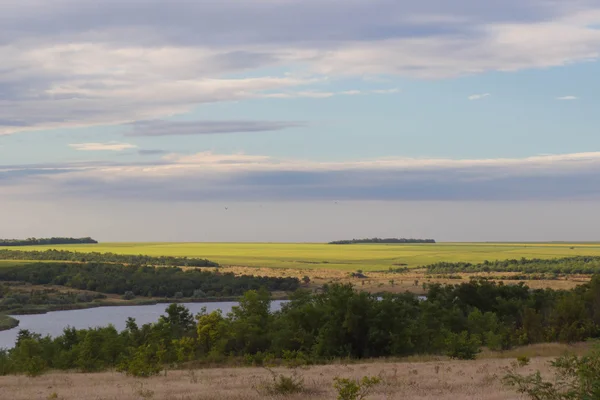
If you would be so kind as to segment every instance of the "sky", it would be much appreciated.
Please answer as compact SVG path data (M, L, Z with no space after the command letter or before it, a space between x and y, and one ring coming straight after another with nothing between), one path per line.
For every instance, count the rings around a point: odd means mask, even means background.
M419 0L235 0L211 1L105 0L0 0L0 237L91 236L104 241L322 241L365 236L426 237L442 241L599 240L597 209L600 205L600 63L600 0Z

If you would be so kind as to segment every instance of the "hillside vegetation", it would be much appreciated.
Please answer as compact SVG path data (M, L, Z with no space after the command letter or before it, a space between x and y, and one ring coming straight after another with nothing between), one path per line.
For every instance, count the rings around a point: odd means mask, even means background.
M21 331L14 349L0 353L0 374L23 373L36 375L48 369L76 370L91 372L115 368L130 375L145 376L158 374L166 366L192 362L213 364L238 360L247 365L264 365L278 360L301 365L328 362L337 358L359 359L430 354L460 359L475 359L482 347L494 350L505 350L518 346L549 342L573 343L600 337L600 315L596 306L600 300L600 275L594 277L591 282L569 291L531 290L524 285L508 286L485 281L474 281L457 285L430 285L425 301L409 293L376 295L355 291L350 285L330 285L320 295L300 290L277 312L270 311L271 294L264 289L246 291L230 314L224 315L219 311L199 313L195 318L184 306L172 304L157 323L138 326L133 319L128 320L126 329L120 333L113 327L76 330L67 328L61 336L54 338L43 338L33 332Z
M39 238L17 239L0 239L0 246L21 246L44 245L49 245L72 244L97 244L98 242L90 237L82 238L54 237L50 238Z
M413 268L441 262L457 262L480 263L486 261L527 258L532 259L544 259L583 256L600 256L600 243L569 244L461 243L411 244L367 244L338 246L323 244L285 243L101 243L94 245L75 245L35 246L27 250L41 250L54 249L85 253L94 252L136 256L140 254L155 257L184 257L209 260L224 266L241 266L323 270L336 270L353 272L359 269L366 271L386 271L392 268L404 267ZM108 262L108 260L89 260L94 261Z
M432 239L416 239L412 238L408 239L404 238L368 238L362 239L341 240L329 242L329 244L375 244L379 243L390 244L403 244L426 243L437 243Z

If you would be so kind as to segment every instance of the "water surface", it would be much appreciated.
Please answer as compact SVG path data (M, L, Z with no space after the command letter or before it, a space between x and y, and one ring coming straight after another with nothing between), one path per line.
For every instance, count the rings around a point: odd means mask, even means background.
M123 330L128 317L135 318L139 325L156 322L160 316L165 314L165 310L170 304L159 304L155 305L102 307L82 310L59 311L42 314L12 316L20 321L19 327L0 332L0 348L13 348L19 329L24 329L44 335L59 336L67 326L81 329L106 326L110 324L114 325L117 330ZM232 307L238 304L237 302L212 302L208 303L181 303L194 314L199 313L204 306L210 312L219 309L225 314L230 311ZM283 301L272 301L272 311L279 310Z

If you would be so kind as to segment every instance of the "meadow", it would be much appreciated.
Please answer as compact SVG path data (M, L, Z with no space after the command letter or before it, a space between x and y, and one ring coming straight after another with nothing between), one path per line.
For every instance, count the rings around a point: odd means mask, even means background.
M346 360L334 364L299 368L296 372L303 380L306 392L279 397L267 396L261 390L262 385L271 381L271 375L268 369L255 367L237 368L215 368L172 370L166 374L146 379L136 378L113 372L78 374L66 372L52 372L34 379L23 376L0 376L0 392L12 400L56 399L75 400L86 398L113 400L163 399L168 400L257 400L267 398L285 398L289 400L313 399L324 400L337 398L332 381L337 377L360 379L364 376L380 376L382 381L367 398L371 400L397 399L424 400L451 400L460 399L483 400L505 400L528 399L500 382L517 356L531 356L531 364L518 369L520 373L530 373L538 369L545 377L552 372L548 362L564 353L579 354L584 353L587 346L576 345L540 344L503 352L484 352L474 361L449 360L444 357L415 357L354 362ZM295 373L289 369L279 367L272 370L287 376Z
M401 266L413 268L442 261L451 262L474 262L526 258L555 258L582 255L591 256L600 255L600 243L447 243L425 244L369 244L335 245L315 243L101 243L93 244L39 246L20 247L19 250L35 250L58 249L82 252L111 252L119 254L162 256L199 257L214 261L224 266L237 266L321 270L355 271L359 269L365 271L383 271Z

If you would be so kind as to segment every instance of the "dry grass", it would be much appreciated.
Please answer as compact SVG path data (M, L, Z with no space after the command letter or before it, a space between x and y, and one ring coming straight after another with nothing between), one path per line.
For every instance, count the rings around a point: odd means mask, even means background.
M500 383L500 378L505 375L505 371L519 355L543 355L538 357L532 357L530 365L518 369L522 373L529 373L539 369L544 375L550 372L548 361L566 351L578 353L585 351L586 345L569 346L554 344L547 344L524 347L511 352L483 354L484 358L473 361L430 360L425 362L411 361L377 361L350 364L338 363L334 365L318 366L297 370L298 374L304 378L306 393L284 397L291 400L310 399L335 399L335 393L332 385L334 377L358 378L378 375L384 380L368 399L374 400L392 399L447 400L469 399L492 400L524 399ZM270 371L259 368L216 368L212 369L177 371L169 371L167 375L146 379L138 379L111 372L94 374L62 373L50 373L38 378L19 376L0 377L0 400L42 400L51 399L74 400L86 399L97 400L132 400L149 399L172 400L255 400L270 398L258 389L262 383L271 379ZM276 367L275 372L289 375L293 372L288 369Z
M402 293L406 291L421 294L425 292L422 287L422 283L459 284L463 282L468 282L473 277L483 277L490 275L499 277L504 276L519 275L519 273L505 273L495 272L490 274L482 273L458 273L463 279L450 279L436 278L434 274L431 278L426 278L426 271L422 269L414 269L404 273L376 272L365 272L367 279L351 278L349 272L328 269L314 270L283 268L232 266L221 268L226 272L232 272L237 275L252 275L276 277L296 277L301 279L305 276L309 277L311 281L309 287L316 289L327 283L351 283L358 289L370 292L383 292ZM505 284L517 284L521 282L534 289L543 288L560 289L567 290L590 280L591 275L571 275L557 280L528 280L524 281L504 280ZM417 280L419 285L414 285Z
M173 400L258 400L267 397L255 388L271 377L267 370L254 368L214 369L191 371L171 371L167 375L144 380L127 377L117 373L77 374L51 373L38 378L16 377L0 377L0 399L13 400L55 399L72 400L88 399L99 400L129 400L150 399ZM370 398L374 400L382 399L466 399L499 400L520 398L512 391L502 386L499 379L504 373L503 369L510 365L510 359L497 360L482 360L467 362L449 361L417 363L377 363L319 366L300 371L308 392L285 397L291 400L310 399L335 399L335 394L332 385L334 377L356 377L379 375L384 379ZM547 358L536 358L524 370L542 369L547 370ZM291 374L284 369L276 369L280 373Z

